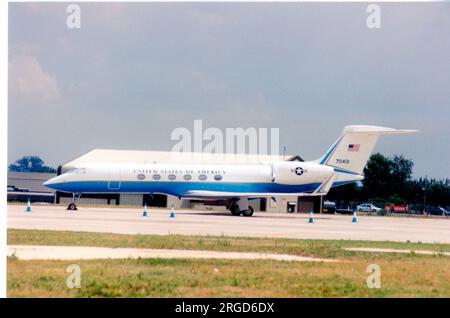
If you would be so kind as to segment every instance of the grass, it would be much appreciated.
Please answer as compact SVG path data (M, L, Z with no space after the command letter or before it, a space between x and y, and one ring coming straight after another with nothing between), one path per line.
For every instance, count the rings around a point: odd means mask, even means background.
M23 230L8 230L8 244L43 245L66 245L120 247L165 248L230 251L250 251L284 253L340 259L337 263L284 262L267 260L233 260L147 259L54 261L44 260L23 261L13 257L8 258L8 297L14 297L450 297L450 257L438 255L432 256L412 254L387 254L343 251L342 247L377 247L450 251L450 244L433 244L381 242L247 238L184 236L130 235L96 233ZM70 289L66 286L67 266L74 263L81 266L81 289ZM365 283L369 275L366 271L369 264L378 264L381 268L382 288L370 290Z
M15 297L450 297L450 267L442 257L433 257L425 260L403 258L394 260L372 260L367 262L315 263L279 262L273 261L183 260L149 259L127 260L57 261L32 261L8 260L8 297ZM373 261L381 267L382 288L378 289L371 289L366 286L367 273L365 268ZM65 283L68 276L66 269L72 262L81 266L81 289L69 289Z
M338 240L310 240L288 239L232 237L222 236L196 236L174 235L136 235L61 231L32 230L24 230L8 229L8 245L45 245L80 246L121 247L153 248L164 249L184 249L249 252L267 252L332 258L339 257L354 257L359 258L372 257L373 253L345 251L342 247L369 247L426 250L441 252L450 252L450 244L407 243L397 242L385 242Z

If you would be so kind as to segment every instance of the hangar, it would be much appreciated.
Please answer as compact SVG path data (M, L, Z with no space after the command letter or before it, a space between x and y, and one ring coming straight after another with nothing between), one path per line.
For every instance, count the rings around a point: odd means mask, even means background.
M17 201L26 202L29 200L32 202L42 202L53 203L55 199L55 195L54 191L42 185L45 181L56 176L56 174L54 173L19 172L8 171L7 176L7 201Z
M135 163L139 164L162 163L170 163L239 164L269 164L273 162L286 160L293 161L304 161L300 156L274 155L232 154L206 153L183 153L160 151L122 150L102 149L95 149L79 157L58 167L57 174L59 175L71 169L86 163ZM164 195L136 194L83 194L80 199L79 204L123 205L141 206L145 204L151 207L166 207L185 208L225 210L221 205L222 202L206 202L198 200L180 199ZM311 208L318 213L321 208L321 197L298 197L296 201L285 197L278 197L273 200L262 199L252 200L250 204L255 211L284 212L308 212ZM55 203L67 204L72 200L72 195L67 193L55 192Z

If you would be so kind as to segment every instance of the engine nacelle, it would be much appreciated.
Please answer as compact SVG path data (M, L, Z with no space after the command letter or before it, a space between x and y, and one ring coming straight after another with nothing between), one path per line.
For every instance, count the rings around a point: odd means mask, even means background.
M332 175L335 170L331 167L314 163L305 162L289 161L284 161L282 162L276 162L272 164L272 177L275 183L284 184L297 184L318 183L322 183Z

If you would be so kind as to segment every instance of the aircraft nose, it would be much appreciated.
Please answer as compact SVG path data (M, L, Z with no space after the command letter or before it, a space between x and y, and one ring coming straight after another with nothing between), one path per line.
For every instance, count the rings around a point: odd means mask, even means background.
M44 182L43 185L44 186L51 188L55 188L53 187L56 183L56 180L54 180L58 178L56 177L54 178L52 178Z

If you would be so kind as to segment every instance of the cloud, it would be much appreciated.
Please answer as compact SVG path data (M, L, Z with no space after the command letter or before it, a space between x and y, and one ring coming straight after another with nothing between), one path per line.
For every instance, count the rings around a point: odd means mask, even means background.
M58 85L55 77L45 71L37 59L33 56L29 54L20 54L11 58L9 65L9 86L10 96L19 98L20 100L38 102L51 102L60 99L61 95L61 91Z
M13 160L25 153L40 152L50 163L59 164L93 148L108 148L170 150L173 144L170 140L171 129L178 127L192 128L194 119L202 119L205 127L280 128L280 146L286 145L288 153L298 153L307 159L319 157L333 141L344 125L362 123L422 130L420 134L410 136L411 140L388 138L381 140L377 150L388 154L401 153L415 160L415 175L448 176L450 167L442 158L450 155L441 138L450 134L450 126L444 121L449 117L450 83L450 36L449 6L444 4L382 4L382 29L370 31L365 24L367 15L364 4L335 5L275 4L85 3L81 4L82 26L79 30L68 29L65 24L67 3L11 3L9 47L10 69L9 154ZM52 140L47 143L36 143L36 140ZM48 107L56 105L57 100L58 112Z

